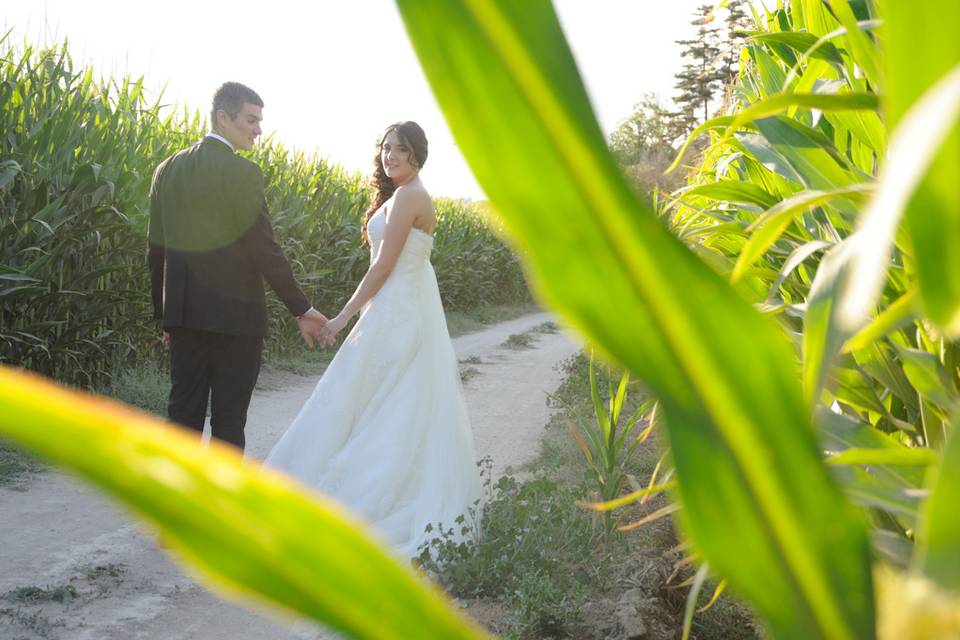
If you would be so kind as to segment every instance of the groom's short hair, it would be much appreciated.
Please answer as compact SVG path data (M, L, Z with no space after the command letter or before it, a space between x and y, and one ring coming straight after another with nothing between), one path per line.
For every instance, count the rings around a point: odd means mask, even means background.
M262 99L254 90L238 82L225 82L214 92L211 111L211 126L215 128L217 121L217 114L218 110L224 110L233 121L246 102L260 107L264 106Z

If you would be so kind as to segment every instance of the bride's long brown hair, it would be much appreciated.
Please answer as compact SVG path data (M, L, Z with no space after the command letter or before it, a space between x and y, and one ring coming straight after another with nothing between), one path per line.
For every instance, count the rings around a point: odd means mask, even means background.
M363 215L361 234L364 243L368 243L367 226L370 219L376 212L394 193L396 186L386 172L382 164L381 153L383 142L390 132L396 132L401 142L411 150L410 162L420 169L424 166L428 153L428 144L424 131L415 121L403 121L389 125L384 131L377 142L374 160L374 172L370 183L374 190L369 207Z

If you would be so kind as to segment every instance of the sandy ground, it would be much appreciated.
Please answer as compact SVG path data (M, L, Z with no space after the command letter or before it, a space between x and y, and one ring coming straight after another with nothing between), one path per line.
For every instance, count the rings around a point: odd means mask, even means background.
M67 474L51 470L31 478L25 490L0 489L0 595L24 587L73 587L76 595L65 602L28 603L0 599L0 639L99 640L230 640L286 638L290 622L249 611L210 594L153 544L153 536L115 504ZM545 394L557 388L562 376L556 365L578 349L564 333L530 333L530 348L512 349L503 345L510 335L522 334L552 319L546 314L532 314L453 340L462 370L470 368L464 386L479 457L491 456L494 479L509 467L518 468L534 457L551 410L545 403ZM274 372L264 376L252 401L246 430L248 455L261 460L291 421L315 385L316 379Z

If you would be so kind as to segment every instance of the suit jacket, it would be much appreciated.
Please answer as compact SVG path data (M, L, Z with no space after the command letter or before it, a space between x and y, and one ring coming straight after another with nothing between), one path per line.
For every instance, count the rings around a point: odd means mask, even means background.
M155 317L162 320L163 328L183 327L225 334L264 336L268 327L263 280L267 281L293 315L300 316L311 306L294 278L289 262L274 237L264 196L264 182L261 170L256 164L236 154L222 141L207 136L200 142L166 159L155 171L150 194L150 217L148 259Z

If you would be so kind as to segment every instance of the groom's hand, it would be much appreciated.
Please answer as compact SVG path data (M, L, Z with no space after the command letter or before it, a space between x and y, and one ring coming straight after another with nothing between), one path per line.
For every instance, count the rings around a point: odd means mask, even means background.
M347 321L338 315L332 319L328 320L318 338L323 346L332 346L335 342L337 333L345 326Z
M311 307L311 309L297 319L299 329L301 335L309 348L312 349L314 345L314 339L319 340L322 331L327 322L327 318L322 314Z

